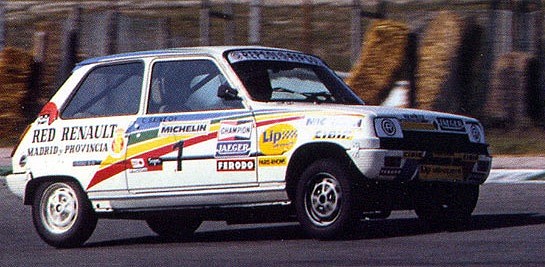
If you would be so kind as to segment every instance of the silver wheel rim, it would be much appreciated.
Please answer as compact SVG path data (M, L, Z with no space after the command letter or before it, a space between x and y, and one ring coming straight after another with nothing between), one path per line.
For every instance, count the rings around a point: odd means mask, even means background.
M321 226L327 226L333 224L339 216L341 207L342 195L339 183L334 177L327 173L319 173L313 178L311 183L308 186L305 197L305 207L306 212L314 225Z
M78 217L78 209L79 207L76 192L69 186L63 183L55 183L46 188L46 189L42 195L40 205L40 212L42 223L49 232L56 234L61 234L66 232L72 228Z

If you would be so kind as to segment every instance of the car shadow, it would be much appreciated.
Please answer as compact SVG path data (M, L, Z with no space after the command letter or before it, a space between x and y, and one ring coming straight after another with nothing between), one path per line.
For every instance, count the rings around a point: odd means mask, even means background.
M348 235L337 240L366 240L390 238L422 235L443 232L464 232L523 226L545 224L545 216L537 213L519 213L517 214L495 214L473 215L470 221L463 225L429 225L416 218L407 218L379 220L371 220L363 221ZM205 231L197 231L190 239L182 240L176 240L164 238L157 236L147 236L98 242L86 243L83 248L123 246L150 244L181 243L214 242L268 241L283 240L299 240L310 239L302 230L298 224L280 225L268 224L266 225L260 225L254 228L246 226L244 228L236 229Z

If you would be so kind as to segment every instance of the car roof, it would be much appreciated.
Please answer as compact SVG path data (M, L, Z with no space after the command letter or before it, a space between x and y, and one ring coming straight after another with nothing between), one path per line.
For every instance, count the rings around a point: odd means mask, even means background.
M235 50L254 49L288 51L301 53L302 52L285 49L259 46L204 46L200 47L186 47L165 49L134 52L115 54L91 58L82 61L76 65L75 69L91 64L107 62L152 57L156 57L167 56L203 54L221 57L227 51Z

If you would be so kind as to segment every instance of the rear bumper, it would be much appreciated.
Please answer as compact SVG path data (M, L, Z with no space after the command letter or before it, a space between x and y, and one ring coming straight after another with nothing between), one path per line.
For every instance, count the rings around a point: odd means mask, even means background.
M484 183L490 172L492 159L490 156L467 153L435 153L423 151L409 151L377 149L362 149L350 152L353 161L364 176L369 179L395 181L408 181L412 180L454 182L458 183L479 184Z
M10 191L17 196L22 199L24 198L27 183L31 180L31 174L29 173L14 173L16 174L11 174L7 176L6 177L6 182Z

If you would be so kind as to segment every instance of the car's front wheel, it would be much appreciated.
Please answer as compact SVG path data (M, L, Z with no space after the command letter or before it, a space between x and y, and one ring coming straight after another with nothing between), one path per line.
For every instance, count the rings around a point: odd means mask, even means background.
M64 181L62 182L49 182L40 184L37 189L34 199L32 208L33 220L34 225L40 237L47 243L52 246L62 248L81 246L92 234L97 224L97 217L89 201L79 186L76 182Z
M299 221L303 228L310 236L320 239L329 239L337 237L345 233L352 228L359 217L354 193L355 187L353 182L346 167L336 160L332 159L325 159L314 162L303 172L298 183L295 202L297 215Z

